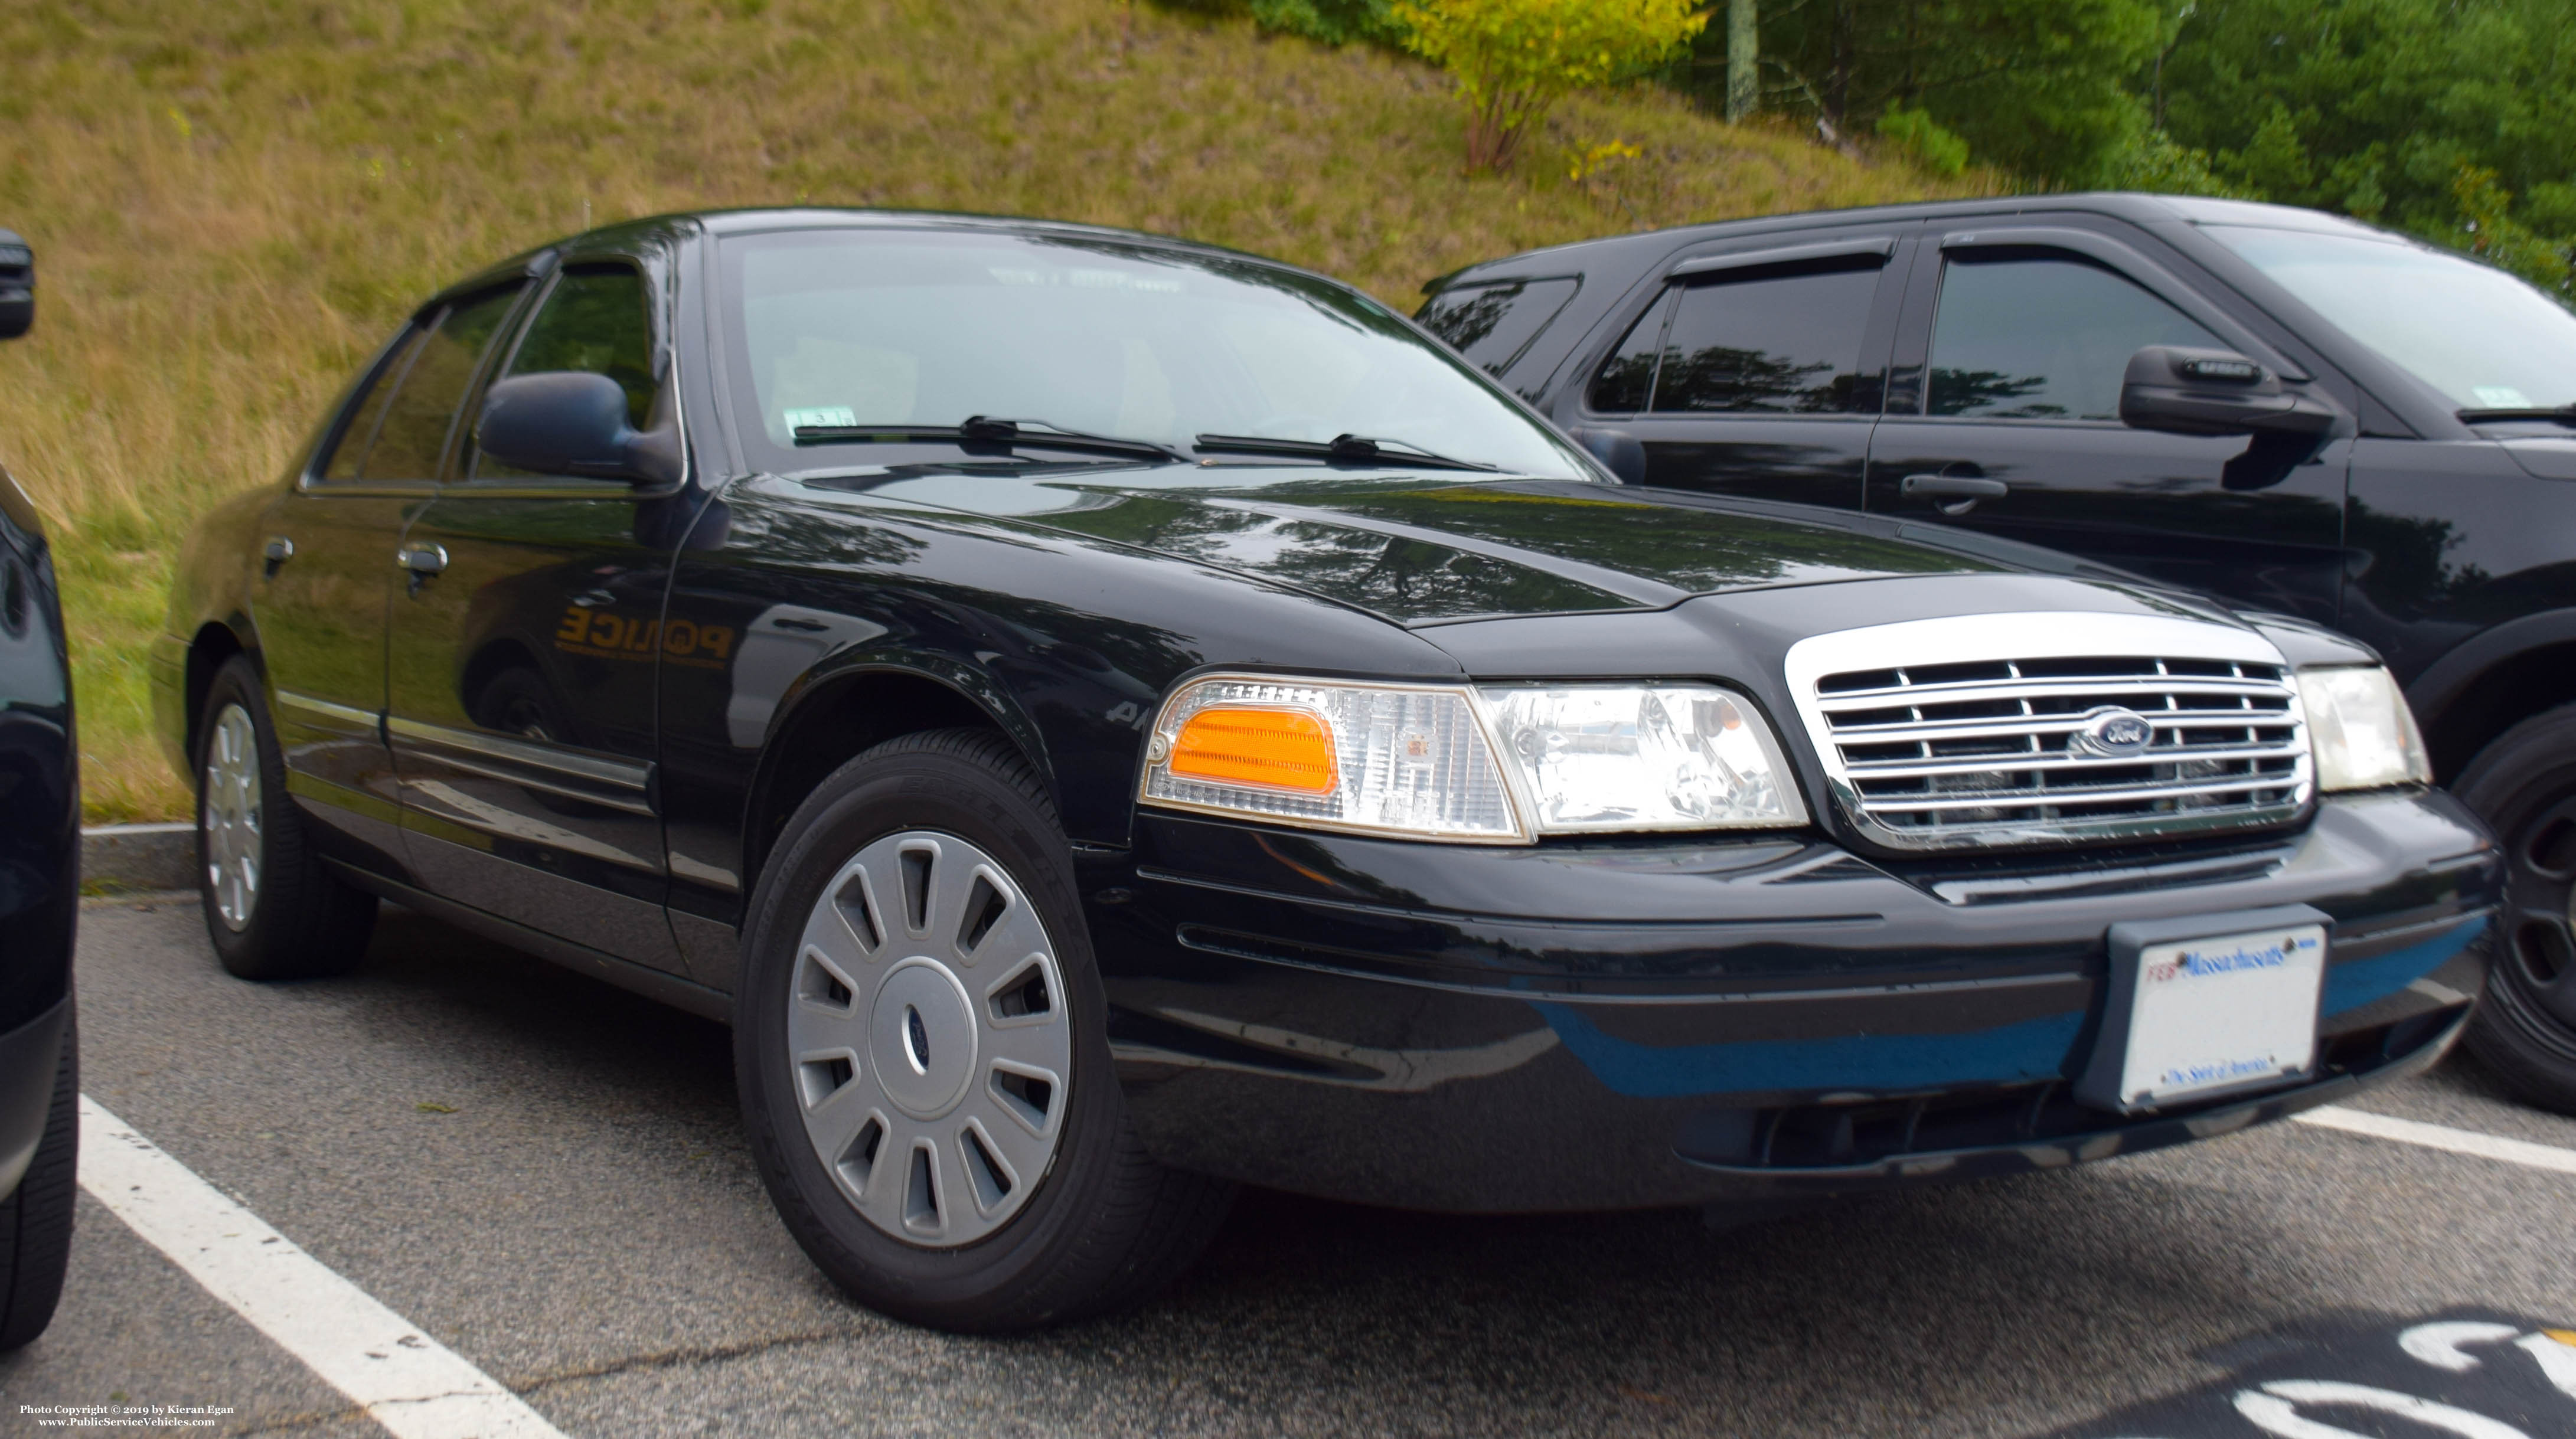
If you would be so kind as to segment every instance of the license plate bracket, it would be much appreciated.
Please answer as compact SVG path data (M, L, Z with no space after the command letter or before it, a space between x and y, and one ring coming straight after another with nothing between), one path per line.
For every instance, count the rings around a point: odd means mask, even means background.
M2109 965L2103 1026L2075 1096L2087 1105L2125 1114L2295 1083L2315 1074L2318 1014L2332 920L2312 907L2299 905L2113 925L2108 932Z

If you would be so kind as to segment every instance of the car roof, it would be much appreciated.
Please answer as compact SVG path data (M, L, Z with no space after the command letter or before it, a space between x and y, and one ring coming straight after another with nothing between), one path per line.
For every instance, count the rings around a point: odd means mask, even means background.
M1313 274L1268 256L1151 232L1031 217L920 210L823 207L766 207L675 212L634 219L565 236L486 267L442 289L426 303L430 306L503 279L541 271L559 254L590 249L615 249L621 237L642 231L683 229L716 235L752 234L794 231L929 228L974 231L1023 236L1044 235L1115 241L1246 261L1300 274Z
M2067 194L2033 194L1798 212L1661 229L1544 247L1470 265L1424 283L1428 295L1464 282L1492 278L1534 277L1551 268L1582 270L1632 254L1662 256L1678 246L1775 232L1908 221L2032 213L2095 213L2142 223L2182 221L2187 223L2251 225L2388 238L2387 233L2348 219L2308 209L2244 201L2130 192L2088 192Z

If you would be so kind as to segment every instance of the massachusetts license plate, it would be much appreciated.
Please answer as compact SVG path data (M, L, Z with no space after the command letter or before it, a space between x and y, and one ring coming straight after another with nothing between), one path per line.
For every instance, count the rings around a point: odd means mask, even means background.
M2117 1093L2121 1107L2152 1106L2304 1075L2312 1069L2327 938L2322 924L2299 924L2148 945L2139 949Z

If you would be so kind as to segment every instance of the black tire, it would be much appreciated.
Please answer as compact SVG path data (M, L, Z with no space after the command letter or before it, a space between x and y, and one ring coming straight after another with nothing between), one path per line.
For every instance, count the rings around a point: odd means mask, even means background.
M0 1206L0 1352L14 1351L33 1341L46 1330L57 1308L69 1262L76 1207L77 1181L79 1065L76 1017L67 1017L46 1125L33 1158L17 1188Z
M1195 1261L1224 1218L1233 1186L1163 1168L1148 1157L1129 1126L1106 1042L1106 1001L1077 898L1069 845L1042 786L1010 745L989 731L949 730L898 737L846 763L822 782L789 821L754 896L735 1015L737 1078L754 1153L780 1217L811 1259L856 1301L904 1321L953 1331L998 1333L1063 1323L1139 1302ZM905 1242L871 1223L836 1185L805 1131L785 1034L796 952L809 913L845 862L879 839L911 830L954 836L996 858L1035 905L1055 951L1071 1020L1071 1073L1058 1148L1024 1205L985 1238L959 1248L930 1248Z
M2514 726L2478 753L2453 790L2496 831L2508 863L2505 907L2497 922L2493 967L2487 991L2464 1037L2465 1047L2493 1073L2533 1104L2564 1113L2576 1113L2576 927L2571 927L2570 894L2576 891L2576 705L2543 713Z
M378 901L329 873L311 852L300 811L287 792L285 769L258 671L247 657L235 656L222 667L211 682L199 730L195 767L201 903L210 937L224 970L236 977L261 982L344 974L362 959L377 916ZM210 854L209 758L218 742L219 722L232 706L244 711L253 736L258 775L257 884L245 921L237 925L223 913Z

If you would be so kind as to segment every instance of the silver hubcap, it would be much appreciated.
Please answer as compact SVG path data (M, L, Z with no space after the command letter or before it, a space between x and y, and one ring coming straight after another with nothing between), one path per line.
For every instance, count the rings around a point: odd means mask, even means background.
M995 1232L1018 1212L1046 1175L1059 1146L1071 1067L1072 1031L1055 955L1037 911L995 858L955 836L913 830L876 840L846 862L825 887L801 934L788 1003L786 1056L808 1139L846 1197L877 1229L909 1243L938 1249L970 1244Z
M217 914L229 929L239 931L250 922L258 897L262 851L261 819L262 797L253 721L242 705L229 703L219 712L207 745L202 784L202 854Z

